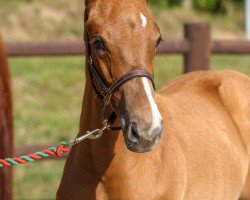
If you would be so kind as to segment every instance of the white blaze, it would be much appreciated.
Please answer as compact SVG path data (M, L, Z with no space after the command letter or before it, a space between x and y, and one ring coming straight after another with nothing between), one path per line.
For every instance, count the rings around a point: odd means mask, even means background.
M140 13L140 15L142 22L142 26L145 28L147 25L147 19L143 13Z
M153 133L154 129L156 129L156 128L161 126L162 118L162 117L159 111L155 101L152 95L151 89L149 81L146 77L143 77L142 80L146 94L148 98L151 108L152 116L152 125L149 131L149 134Z

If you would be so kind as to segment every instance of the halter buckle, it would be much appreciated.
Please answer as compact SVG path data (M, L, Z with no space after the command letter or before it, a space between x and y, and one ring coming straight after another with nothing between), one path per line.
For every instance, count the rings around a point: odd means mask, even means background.
M103 120L103 126L106 127L108 128L106 129L110 129L110 125L108 119L104 119L106 120Z
M103 99L104 103L104 107L108 106L108 105L110 102L112 95L113 94L107 93L104 97Z

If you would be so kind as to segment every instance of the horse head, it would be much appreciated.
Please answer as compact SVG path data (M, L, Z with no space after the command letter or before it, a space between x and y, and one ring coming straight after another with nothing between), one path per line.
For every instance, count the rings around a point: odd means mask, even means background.
M147 2L143 0L123 1L125 0L85 0L86 7L85 26L85 42L91 58L90 62L94 65L93 69L100 78L104 85L110 86L122 77L126 76L129 72L139 72L143 70L142 76L134 76L120 84L111 95L110 102L112 108L121 120L121 125L126 143L129 150L136 152L147 152L153 148L162 135L162 118L155 101L154 88L150 76L153 76L153 63L154 57L157 47L161 41L161 36L160 31L151 14L147 7Z

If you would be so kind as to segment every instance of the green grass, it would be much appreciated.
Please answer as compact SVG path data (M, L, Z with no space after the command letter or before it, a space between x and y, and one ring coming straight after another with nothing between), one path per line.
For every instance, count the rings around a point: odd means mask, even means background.
M10 59L10 63L13 79L15 104L14 105L15 111L14 116L16 120L15 124L19 137L16 137L16 142L22 144L41 143L51 142L54 143L73 136L72 134L76 133L78 126L78 118L80 113L80 109L75 109L76 107L80 108L81 104L82 95L84 88L84 59L77 57L66 57L64 58L33 58L29 59L25 58Z
M15 140L15 145L47 144L57 144L59 141L72 138L77 134L83 92L84 88L84 57L51 57L49 58L11 58L9 62L11 70L13 82L14 104ZM54 199L65 161L45 161L15 168L14 173L15 199ZM155 78L158 89L164 86L168 81L177 76L182 74L183 70L183 60L182 56L157 56L155 62ZM222 69L233 69L244 73L250 76L250 56L213 56L211 62L211 70Z
M250 76L250 56L248 55L241 56L235 55L221 56L215 55L217 56L213 56L211 62L211 70L215 70L222 69L220 70L229 69L237 71L238 71L247 75Z
M39 162L17 167L14 171L14 176L15 188L14 186L15 198L13 199L32 200L44 200L55 199L55 193L57 189L62 172L65 160L59 161L45 161Z
M84 87L84 57L62 57L58 58L13 58L9 60L13 82L14 104L15 138L15 145L44 144L56 144L61 141L74 138L78 130L78 124ZM14 169L15 193L15 199L53 199L57 187L59 182L63 167L65 161L55 162L47 161L36 164L32 164L22 167L18 167Z

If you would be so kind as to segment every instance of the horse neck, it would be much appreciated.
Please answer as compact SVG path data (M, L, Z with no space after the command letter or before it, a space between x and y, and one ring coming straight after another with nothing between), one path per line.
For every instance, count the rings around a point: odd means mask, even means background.
M118 136L119 134L121 138L119 131L105 131L101 138L94 140L87 139L85 142L79 144L78 146L81 153L81 156L78 157L80 163L83 161L82 165L86 165L85 164L87 160L91 160L94 168L98 167L97 171L100 173L104 173L109 165L112 159L115 146L118 148L120 148L117 142ZM90 131L99 128L103 127L101 114L103 105L102 101L96 94L93 87L90 76L87 66L88 62L86 60L86 82L83 100L80 121L80 131L79 135L83 135L86 131ZM80 160L82 159L82 153L86 153L87 157L85 157L85 160Z

